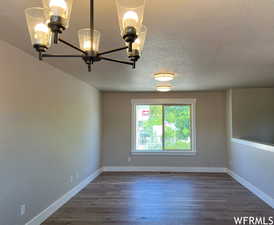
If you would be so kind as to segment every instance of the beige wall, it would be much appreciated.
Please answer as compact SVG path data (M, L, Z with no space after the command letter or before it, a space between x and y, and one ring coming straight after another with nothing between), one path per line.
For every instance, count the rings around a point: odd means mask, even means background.
M100 93L94 88L28 55L0 40L0 145L0 225L23 225L40 212L100 167ZM27 210L24 216L19 216L19 208L21 204L26 204ZM74 180L70 184L70 178L73 174ZM80 174L76 180L76 173Z
M238 138L248 139L255 140L262 142L274 143L274 88L249 88L247 89L233 89L232 94L232 99L233 137Z
M238 89L233 89L227 92L227 115L228 139L228 165L229 169L246 180L265 193L274 198L274 157L274 152L264 150L254 147L242 144L236 143L231 140L232 134L232 129L234 133L238 129L234 127L237 123L234 122L235 112L242 110L242 105L236 104L234 103L240 99L234 98L240 93L250 93L258 91L258 95L261 93L269 93L270 89L266 88L265 90L261 89L256 89L252 90L248 89L239 91ZM247 99L247 102L251 102L249 94L245 95ZM242 95L241 99L243 102L244 98ZM258 99L254 94L253 97Z
M160 93L139 93L117 92L104 92L102 100L103 102L103 140L102 144L103 152L103 166L154 166L158 167L162 166L173 167L226 167L226 126L225 122L226 102L226 96L224 91L216 91L214 92L182 92ZM197 116L197 156L132 156L130 155L131 147L131 99L136 98L197 98L197 104L196 112ZM133 160L128 162L129 155Z

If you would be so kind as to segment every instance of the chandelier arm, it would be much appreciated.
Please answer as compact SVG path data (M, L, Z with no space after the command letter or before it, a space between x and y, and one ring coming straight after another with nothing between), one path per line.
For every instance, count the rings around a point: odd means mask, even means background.
M123 64L125 64L129 65L134 66L134 63L130 62L117 60L109 58L104 57L100 57L100 59L108 61L115 62Z
M59 41L68 46L76 50L81 52L86 55L88 53L84 51L79 48L68 42L63 40L64 39L59 38Z
M46 54L42 54L41 57L44 58L42 57L55 58L53 57L62 58L60 57L69 58L81 58L84 56L82 55L56 55Z
M128 46L124 46L126 47L123 47L115 49L112 50L99 53L98 52L98 56L99 56L112 53L115 52L123 50L128 49Z

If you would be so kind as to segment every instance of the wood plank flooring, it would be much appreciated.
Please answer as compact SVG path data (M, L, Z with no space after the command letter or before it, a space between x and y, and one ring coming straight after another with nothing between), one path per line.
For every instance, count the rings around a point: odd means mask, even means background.
M274 216L274 210L226 174L177 173L103 173L94 181L46 221L42 225L231 225L235 224L233 218L235 216Z

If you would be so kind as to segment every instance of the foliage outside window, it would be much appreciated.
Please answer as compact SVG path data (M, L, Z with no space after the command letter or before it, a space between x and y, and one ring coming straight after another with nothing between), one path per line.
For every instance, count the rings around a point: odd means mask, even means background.
M174 152L187 153L195 151L194 144L195 144L193 128L194 123L193 118L194 100L185 100L181 99L181 100L172 101L162 100L162 102L167 102L166 104L158 104L159 100L155 102L151 100L144 101L144 103L140 100L133 104L134 119L133 123L134 127L134 133L133 140L134 144L133 148L133 152L151 152L149 153L160 152L170 153ZM168 102L175 102L172 104Z

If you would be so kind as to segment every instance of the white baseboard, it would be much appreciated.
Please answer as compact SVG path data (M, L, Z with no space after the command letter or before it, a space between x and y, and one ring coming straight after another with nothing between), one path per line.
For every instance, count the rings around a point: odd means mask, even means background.
M226 168L214 167L103 167L103 171L108 172L192 172L211 173L226 173Z
M262 191L252 184L242 177L238 175L229 169L227 169L227 173L233 178L237 181L242 185L245 187L262 200L266 203L271 207L274 208L274 199Z
M41 224L55 212L67 202L74 196L78 193L84 188L92 181L98 176L102 173L102 168L100 168L91 175L81 182L81 183L65 194L60 198L53 203L47 208L40 213L31 220L24 225L39 225Z

